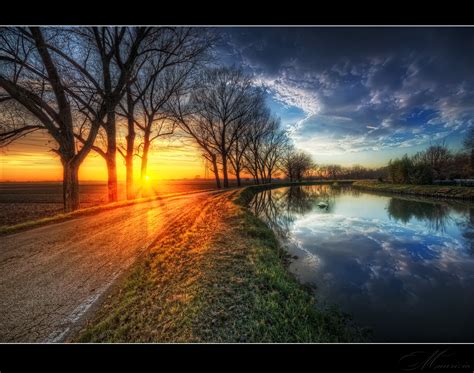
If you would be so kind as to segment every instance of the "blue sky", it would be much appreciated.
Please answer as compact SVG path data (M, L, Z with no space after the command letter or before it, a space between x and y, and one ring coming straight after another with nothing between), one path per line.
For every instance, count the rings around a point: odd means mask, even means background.
M318 163L364 164L372 166L383 165L391 158L423 149L431 143L443 141L453 149L459 148L467 129L474 125L474 28L337 28L331 27L299 28L242 27L216 29L221 38L216 55L220 61L242 67L254 75L255 80L267 87L269 105L274 113L281 118L284 125L292 128L291 135L297 147L312 154Z

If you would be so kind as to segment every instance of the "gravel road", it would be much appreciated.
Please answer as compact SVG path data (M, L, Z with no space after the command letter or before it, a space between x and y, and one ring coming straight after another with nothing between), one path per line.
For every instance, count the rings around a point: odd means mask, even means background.
M164 234L170 234L167 227L186 218L190 211L204 207L216 192L200 192L186 195L172 197L102 212L97 214L6 236L0 238L0 342L61 342L75 326L82 322L111 285L139 256L145 250Z

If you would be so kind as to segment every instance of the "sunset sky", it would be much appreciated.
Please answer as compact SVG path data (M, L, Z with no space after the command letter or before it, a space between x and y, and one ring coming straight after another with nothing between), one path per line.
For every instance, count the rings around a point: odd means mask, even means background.
M474 125L474 28L277 28L249 27L244 28L216 28L221 39L215 51L217 63L240 66L254 75L257 82L266 84L268 102L273 112L282 119L283 125L289 127L296 147L311 153L317 163L337 163L348 166L355 164L380 167L393 157L414 153L432 143L444 140L449 147L458 149L468 128ZM1 151L0 180L62 180L60 160L48 151L47 136L31 135ZM156 146L150 161L150 174L157 178L193 178L197 175L204 176L204 162L192 146L183 144L181 140L166 141ZM97 155L91 154L81 167L80 180L106 180L105 162ZM125 179L125 169L119 160L119 179ZM137 158L137 176L139 171Z
M59 158L49 150L47 137L35 134L21 139L15 144L10 145L7 149L2 149L0 164L0 180L9 181L62 181L62 168ZM194 178L198 175L203 178L205 174L204 163L200 155L192 145L181 140L154 142L153 150L150 154L148 173L155 179ZM79 177L81 181L107 180L107 170L104 159L92 151L80 167ZM117 158L118 176L119 180L125 180L125 169L123 157L118 154ZM140 176L140 158L135 158L134 176L137 180Z

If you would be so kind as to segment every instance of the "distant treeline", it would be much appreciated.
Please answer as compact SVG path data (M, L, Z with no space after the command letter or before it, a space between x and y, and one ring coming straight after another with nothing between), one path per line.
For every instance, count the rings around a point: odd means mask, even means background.
M473 130L471 130L465 140L465 150L457 151L453 151L443 144L431 145L426 150L419 152L412 156L405 155L401 158L398 158L390 161L387 167L386 181L403 184L431 184L437 181L443 181L457 179L469 179L473 174Z
M314 165L308 174L306 178L313 179L375 179L383 177L386 175L387 169L386 167L372 168L366 167L359 165L354 165L349 167L345 167L340 165L334 164L328 165Z
M474 177L474 128L471 128L466 135L463 143L464 147L456 151L451 150L443 143L431 145L426 149L411 156L406 154L402 157L391 160L386 167L370 168L359 165L348 167L335 164L325 165L315 164L308 155L301 154L307 166L303 168L303 179L376 179L387 182L403 184L428 184L448 182L457 179L469 179Z

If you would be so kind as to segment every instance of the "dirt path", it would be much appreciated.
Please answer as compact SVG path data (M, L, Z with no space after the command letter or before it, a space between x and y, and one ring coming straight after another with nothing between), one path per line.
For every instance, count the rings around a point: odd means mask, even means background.
M203 292L202 286L216 290L220 288L217 278L224 279L226 286L232 281L226 269L229 265L239 268L244 264L237 248L240 238L232 234L235 227L231 220L237 207L231 202L234 192L230 191L210 198L208 202L189 212L185 221L177 221L170 225L169 230L172 234L163 235L152 245L143 258L113 291L109 292L107 298L93 315L86 328L90 330L92 325L98 326L97 335L91 338L84 336L85 330L81 330L65 341L106 342L197 342L196 333L190 325L200 307L197 303L207 300L209 293ZM219 305L223 297L229 299L223 294L213 300ZM230 259L238 255L240 260L234 261ZM212 313L205 312L206 317L213 317ZM204 325L198 322L197 329ZM232 302L239 297L231 297Z
M1 238L0 263L0 342L58 342L63 341L68 332L85 318L88 312L110 286L136 259L143 251L163 236L177 234L173 227L180 227L191 226L196 219L202 219L201 211L208 208L215 198L222 198L222 194L205 192L187 195L178 196L103 212L99 214L39 228Z

